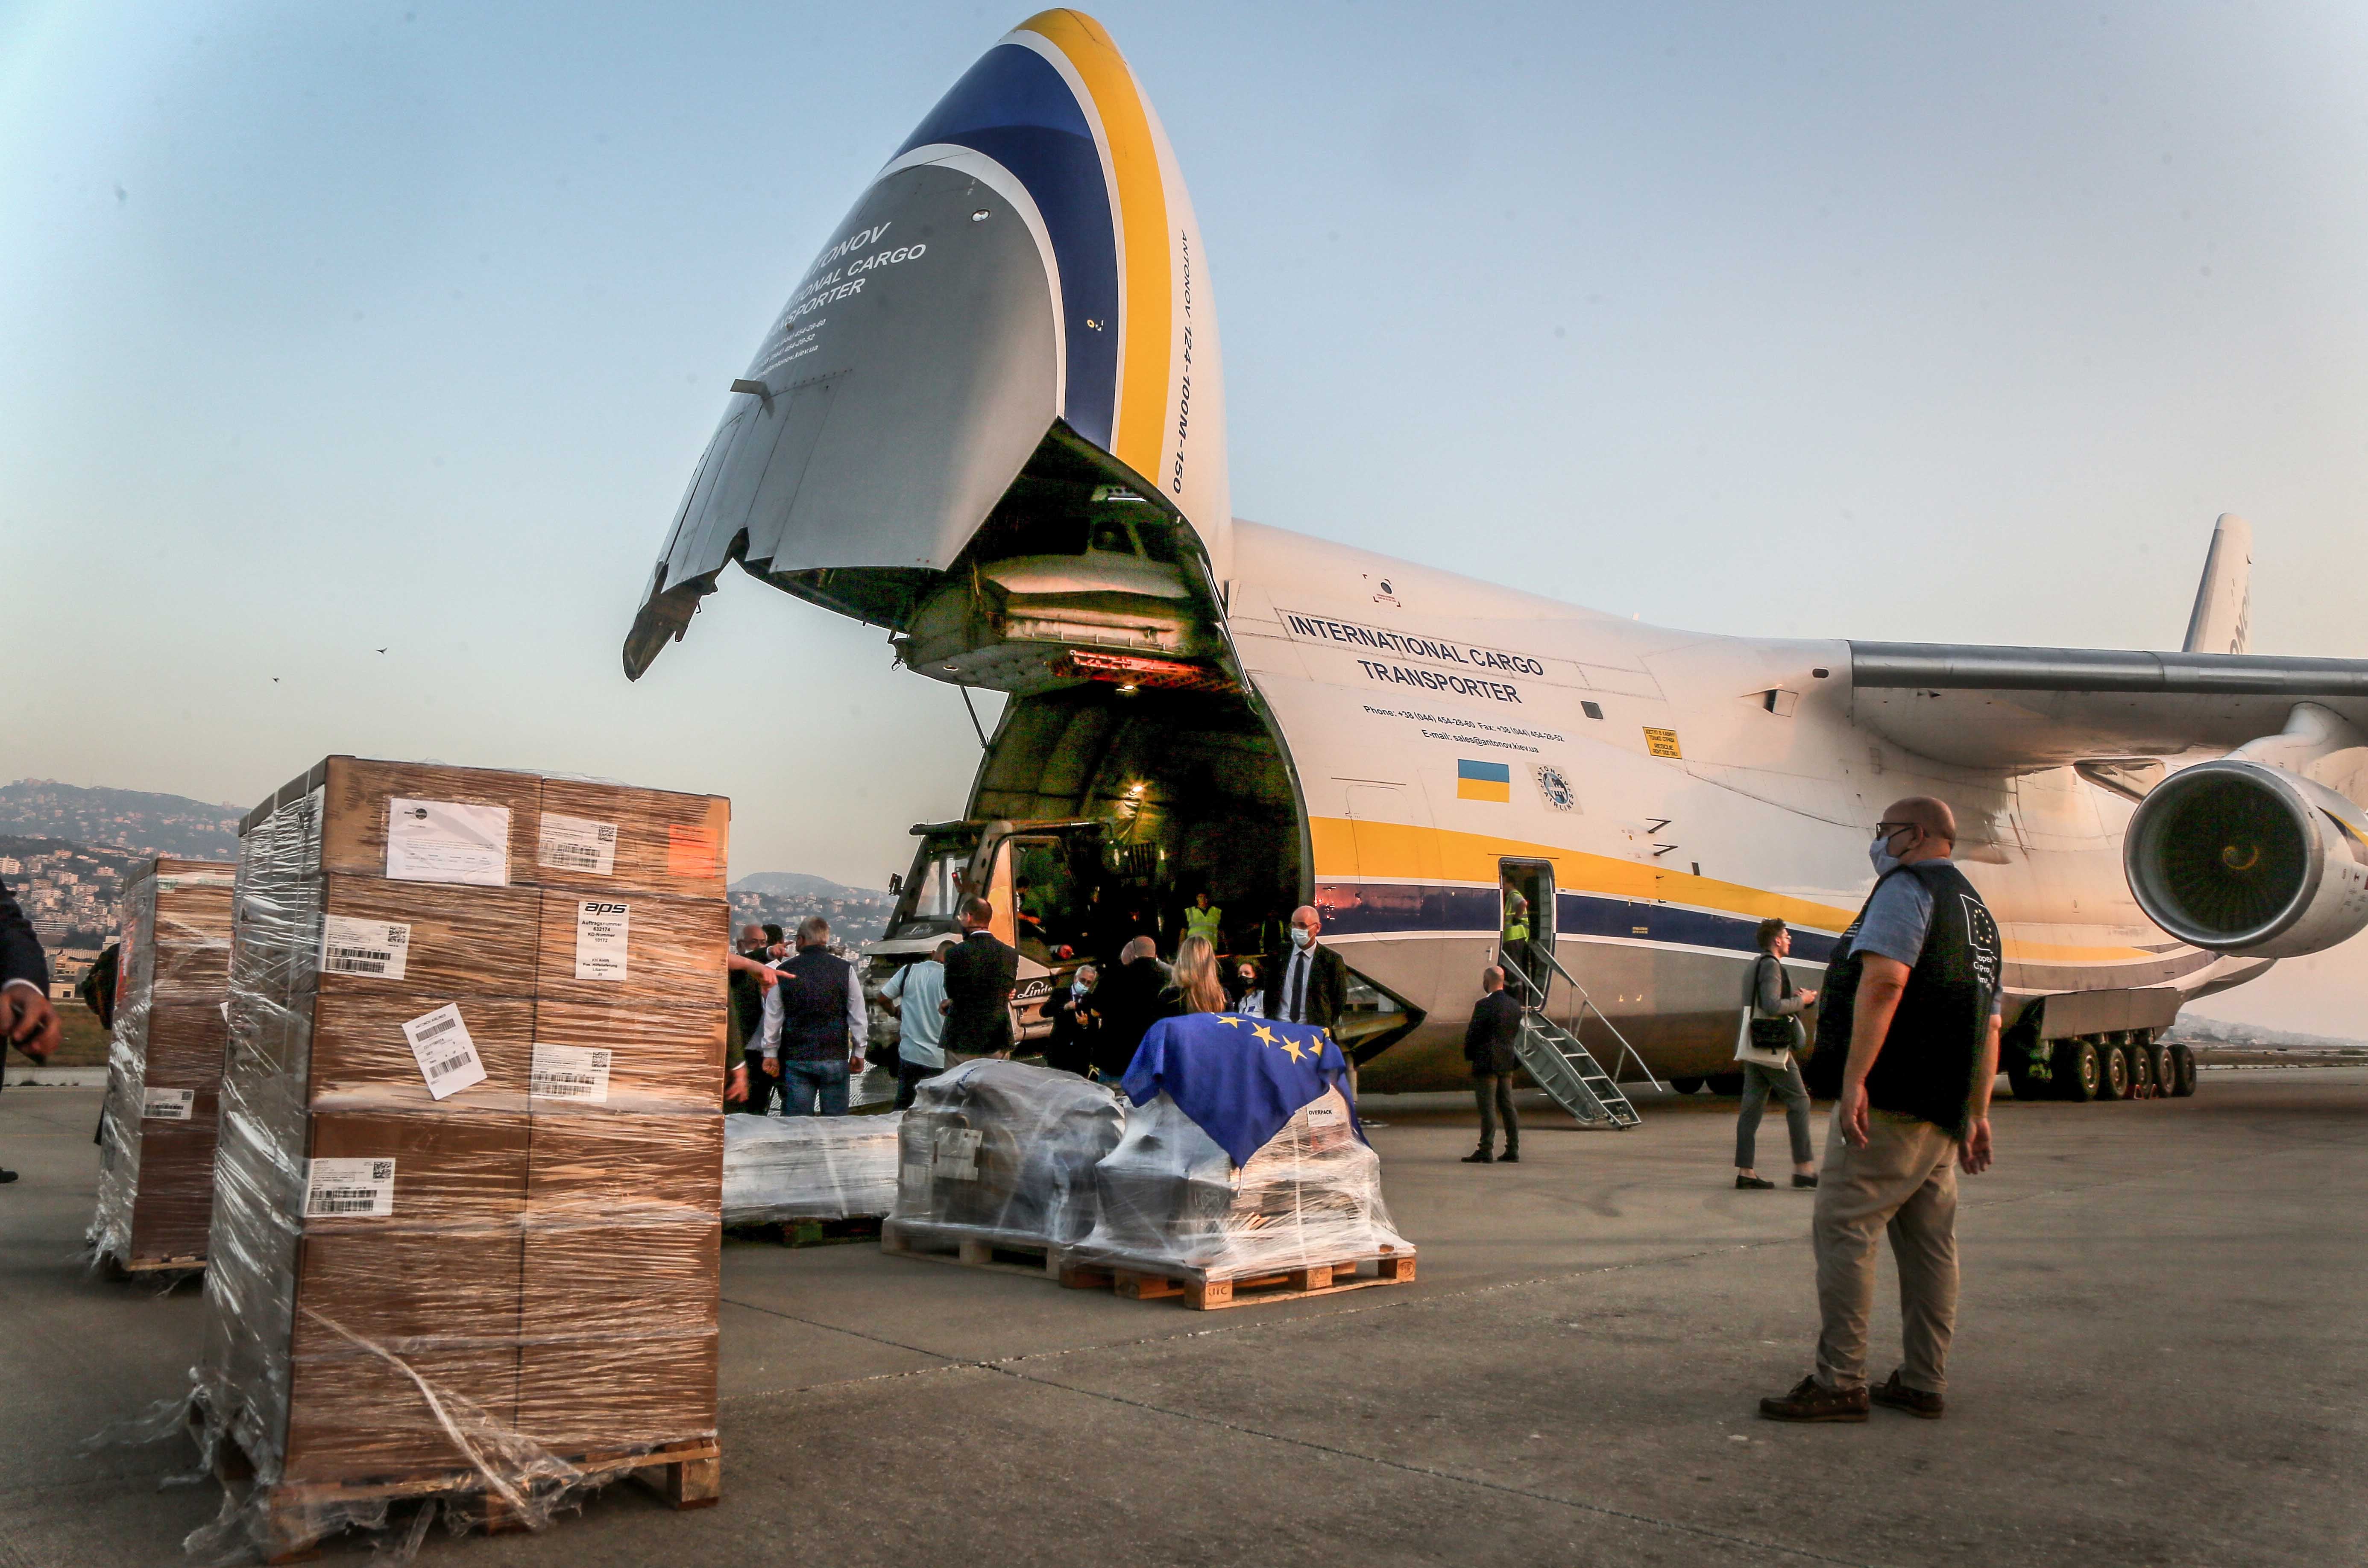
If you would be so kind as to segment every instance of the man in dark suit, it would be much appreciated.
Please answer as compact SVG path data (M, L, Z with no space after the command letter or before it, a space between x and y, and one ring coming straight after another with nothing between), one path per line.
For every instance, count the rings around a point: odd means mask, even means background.
M1474 1008L1467 1028L1464 1053L1472 1068L1481 1122L1477 1152L1463 1157L1465 1163L1518 1163L1519 1125L1512 1096L1513 1079L1520 1065L1516 1051L1522 1015L1521 1006L1506 988L1504 971L1493 966L1483 971L1484 995ZM1501 1114L1505 1134L1504 1154L1493 1156L1497 1115Z
M1159 1017L1175 1016L1178 1010L1167 994L1167 979L1160 969L1152 937L1138 935L1124 945L1120 951L1121 962L1099 983L1095 998L1104 1021L1092 1047L1091 1063L1101 1079L1115 1080L1124 1075L1145 1032Z
M48 995L49 968L40 940L6 883L0 883L0 1038L36 1062L44 1062L59 1042L62 1028ZM16 1171L0 1168L0 1185L18 1179ZM6 1048L0 1045L0 1064L5 1064Z
M1268 1016L1283 1021L1313 1025L1329 1031L1336 1028L1344 1006L1348 980L1345 963L1337 953L1320 943L1321 920L1315 908L1303 905L1290 916L1291 949L1269 965Z
M1010 1056L1014 1042L1008 1003L1017 979L1018 951L992 935L993 908L986 899L975 897L967 902L961 916L966 937L945 960L946 1027L941 1042L943 1051L968 1055Z

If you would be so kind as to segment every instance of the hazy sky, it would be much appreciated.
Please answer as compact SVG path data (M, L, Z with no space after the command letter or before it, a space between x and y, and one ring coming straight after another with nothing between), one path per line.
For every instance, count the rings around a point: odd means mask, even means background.
M2214 515L2237 509L2256 522L2255 649L2366 656L2368 437L2368 6L1098 6L1162 114L1197 201L1224 330L1237 512L1679 627L1752 633L2175 647ZM977 755L955 690L893 672L884 640L730 573L689 640L630 686L617 650L691 466L773 311L878 164L1024 7L0 4L0 610L7 628L0 780L29 775L248 802L332 750L587 773L733 796L735 873L796 868L876 887L905 862L906 824L959 812ZM2206 1005L2218 1015L2354 1034L2368 989L2368 938Z

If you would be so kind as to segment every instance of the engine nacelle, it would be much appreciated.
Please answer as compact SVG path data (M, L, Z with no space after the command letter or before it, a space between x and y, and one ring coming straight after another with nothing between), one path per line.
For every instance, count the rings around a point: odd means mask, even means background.
M2223 759L2182 769L2151 791L2138 807L2124 835L2125 871L2132 892L2147 915L2171 936L2198 948L2248 957L2288 959L2334 947L2368 926L2368 818L2346 798L2286 769L2249 761Z

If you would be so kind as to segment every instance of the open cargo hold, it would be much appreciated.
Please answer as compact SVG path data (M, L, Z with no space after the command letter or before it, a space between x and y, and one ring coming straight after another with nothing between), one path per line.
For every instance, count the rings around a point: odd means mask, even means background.
M575 1484L633 1464L667 1465L677 1501L714 1498L728 801L490 770L330 758L262 804L243 824L199 1413L208 1444L256 1480L242 1525L267 1551L286 1551L344 1527L382 1523L389 1497L472 1492L530 1521Z
M233 865L162 856L147 864L125 893L119 950L117 994L102 1121L98 1199L88 1236L97 1261L128 1271L199 1267L205 1261L213 1195L213 1169L231 944Z

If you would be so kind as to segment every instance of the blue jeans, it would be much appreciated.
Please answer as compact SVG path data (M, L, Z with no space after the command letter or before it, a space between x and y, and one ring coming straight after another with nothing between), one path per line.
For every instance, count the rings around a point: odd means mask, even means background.
M847 1060L834 1061L783 1061L780 1083L784 1117L815 1116L836 1117L848 1115L849 1070Z

